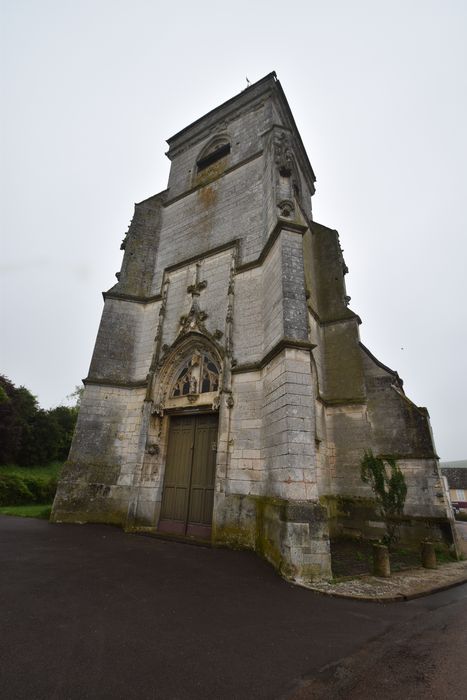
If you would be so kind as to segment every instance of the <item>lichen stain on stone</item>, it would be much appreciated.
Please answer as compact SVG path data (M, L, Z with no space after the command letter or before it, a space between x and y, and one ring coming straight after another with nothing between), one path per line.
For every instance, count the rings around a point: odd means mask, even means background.
M245 527L224 524L224 525L216 527L213 534L213 543L218 546L227 546L233 549L255 549L255 534Z
M216 201L217 197L217 193L215 189L211 186L207 185L198 191L198 196L201 203L204 208L209 208L213 207Z
M214 163L210 166L204 169L195 176L193 183L194 186L198 186L207 184L211 182L215 179L219 177L225 170L227 162L227 158L225 157Z
M125 522L126 514L118 510L106 510L102 512L87 510L83 509L82 511L70 507L70 511L61 510L51 513L50 522L63 523L85 524L88 523L112 525L123 527Z

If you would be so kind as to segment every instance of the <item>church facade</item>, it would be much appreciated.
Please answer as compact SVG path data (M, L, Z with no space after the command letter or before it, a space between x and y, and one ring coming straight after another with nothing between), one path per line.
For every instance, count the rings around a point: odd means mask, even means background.
M342 536L379 537L384 530L368 488L360 479L360 462L365 450L395 457L407 480L408 495L400 532L406 542L428 536L448 547L452 542L452 528L426 409L417 407L405 396L399 376L375 358L359 340L359 317L349 308L345 285L346 268L336 231L314 221L311 206L315 177L281 85L273 72L167 140L171 168L167 189L136 205L133 219L122 245L125 253L117 284L104 294L105 304L71 450L55 500L51 519L57 522L101 522L118 524L130 531L145 531L257 550L288 579L303 582L331 575L330 538Z

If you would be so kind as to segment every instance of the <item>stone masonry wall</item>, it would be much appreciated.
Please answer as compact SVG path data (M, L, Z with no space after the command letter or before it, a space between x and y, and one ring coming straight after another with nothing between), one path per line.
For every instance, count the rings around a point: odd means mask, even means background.
M289 499L306 500L317 498L316 473L314 455L315 449L313 415L314 401L309 356L309 352L293 349L287 349L275 358L263 369L263 440L267 479L267 492L271 495Z
M153 280L152 294L159 293L163 270L168 267L238 239L243 239L242 255L245 260L258 258L263 246L262 207L262 169L261 158L258 158L233 171L194 191L166 206L163 213L163 232L159 249L156 273Z
M235 318L235 339L234 350L235 358L240 365L248 362L259 363L264 355L263 301L268 290L263 282L264 276L264 266L248 270L236 275L235 280L235 307L237 311Z
M361 483L359 465L364 450L397 453L409 484L408 511L411 517L446 517L446 506L438 492L438 474L427 414L404 396L400 379L361 347L358 331L359 318L349 309L344 277L347 272L337 232L310 220L314 175L284 96L272 74L169 139L170 172L168 189L138 204L123 246L125 252L118 283L108 292L71 452L53 509L53 519L120 523L129 529L157 529L163 485L170 420L166 410L175 373L197 345L214 353L221 370L219 390L208 397L182 397L168 411L216 410L219 416L213 530L214 542L254 548L290 579L302 582L330 573L328 512L334 529L340 527L335 505L340 497L368 499L368 489ZM197 161L218 144L229 142L231 149L205 168L198 168ZM371 529L368 513L359 524Z
M161 193L135 205L134 217L120 247L125 251L118 283L112 288L113 292L140 297L150 294L153 275L158 249L162 218L162 207L166 193Z
M107 386L87 385L83 397L76 429L69 457L61 479L54 504L53 520L92 521L113 522L123 525L126 521L129 493L135 467L142 459L141 426L144 389L127 389Z
M107 298L105 304L88 376L94 380L101 380L121 382L141 381L145 379L150 364L158 313L160 306L160 302L155 302L145 305L119 299Z

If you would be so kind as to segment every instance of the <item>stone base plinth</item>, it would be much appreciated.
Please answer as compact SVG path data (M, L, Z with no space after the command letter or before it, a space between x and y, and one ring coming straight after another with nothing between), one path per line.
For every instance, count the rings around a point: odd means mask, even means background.
M273 565L283 577L297 583L306 584L312 581L331 577L331 564L329 538L326 509L317 502L309 501L289 501L281 499L252 496L228 495L217 505L216 516L216 523L213 529L213 543L232 547L253 549Z

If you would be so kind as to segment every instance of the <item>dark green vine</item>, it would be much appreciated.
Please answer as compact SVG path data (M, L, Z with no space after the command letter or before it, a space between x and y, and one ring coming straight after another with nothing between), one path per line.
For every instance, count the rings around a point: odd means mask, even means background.
M365 454L361 462L361 480L370 485L375 495L375 499L386 527L386 534L383 540L390 548L397 539L397 523L393 518L403 514L407 491L407 487L404 475L394 459L389 457L385 459L375 456L370 449Z

